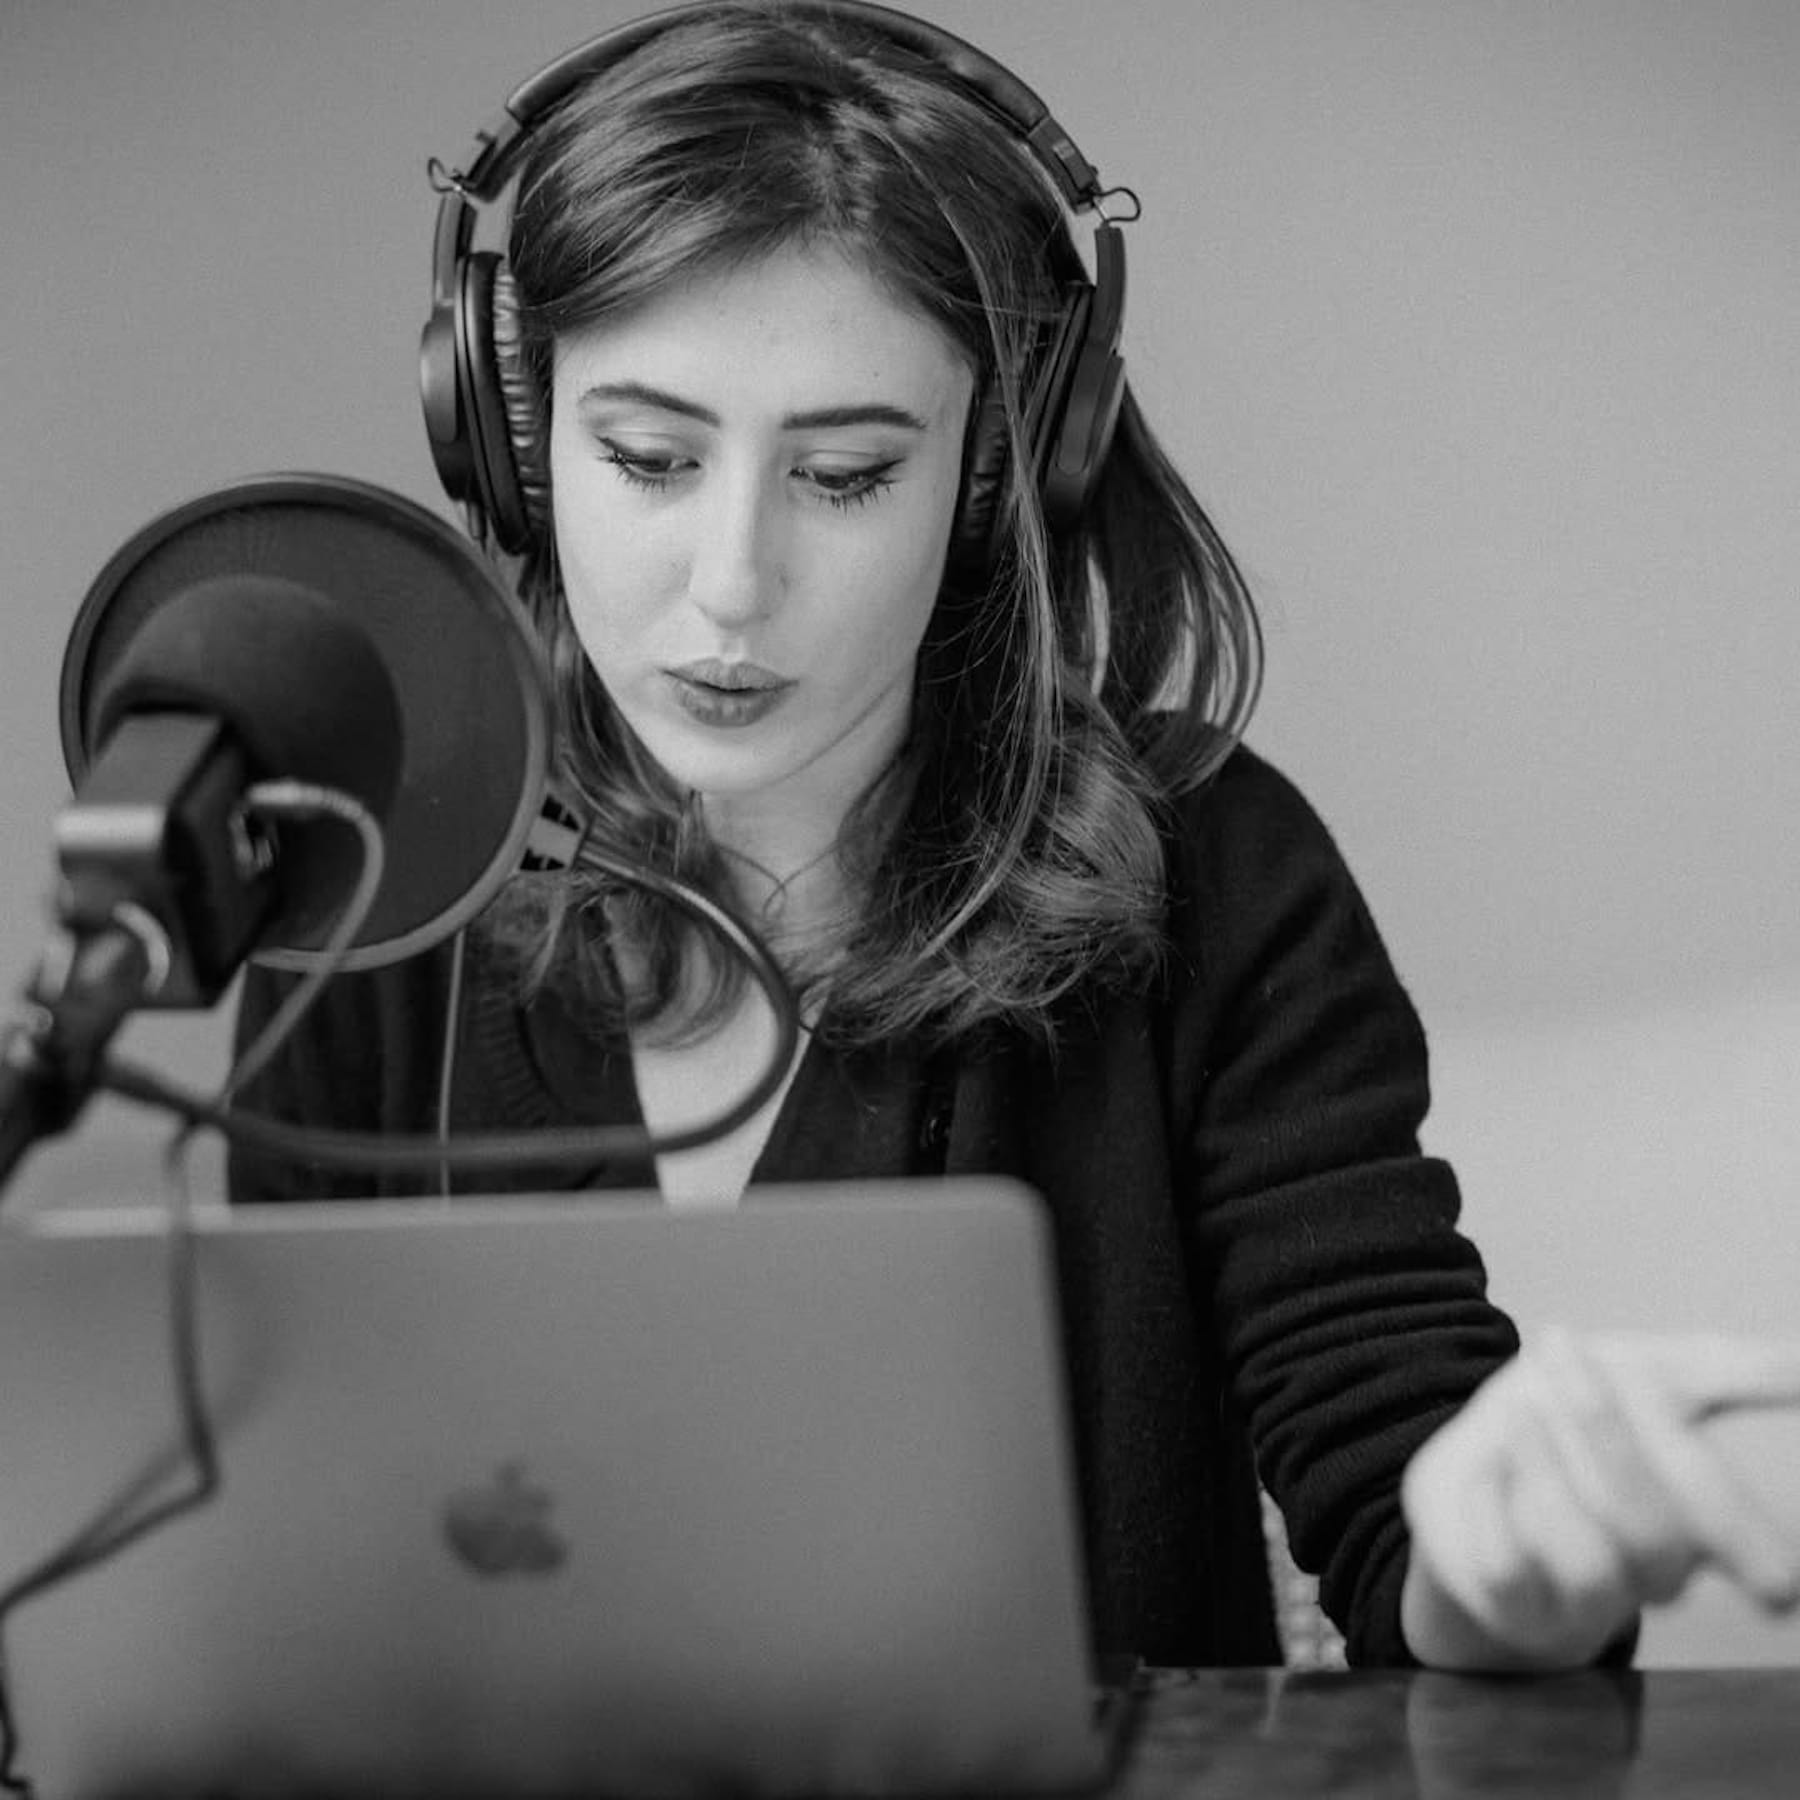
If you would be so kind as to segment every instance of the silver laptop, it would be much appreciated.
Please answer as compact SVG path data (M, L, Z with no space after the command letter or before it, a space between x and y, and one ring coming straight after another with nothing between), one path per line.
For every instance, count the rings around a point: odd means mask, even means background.
M215 1497L11 1609L2 1628L16 1771L47 1800L116 1795L925 1794L1070 1790L1102 1778L1110 1736L1096 1722L1048 1229L1036 1197L1009 1183L970 1180L760 1189L735 1210L674 1211L645 1196L210 1208L196 1216L193 1250L205 1392L223 1476ZM183 1480L164 1213L150 1209L43 1213L0 1230L0 1589L14 1584L98 1517L131 1518Z

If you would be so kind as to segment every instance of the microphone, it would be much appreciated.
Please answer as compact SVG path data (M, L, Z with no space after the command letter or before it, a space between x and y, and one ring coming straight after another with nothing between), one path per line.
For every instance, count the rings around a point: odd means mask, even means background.
M374 699L334 701L331 689L363 664L359 635L379 660L396 703L400 749L396 786L385 808L386 871L374 905L342 966L360 970L402 959L445 939L482 908L518 864L545 792L550 731L549 681L534 633L497 573L452 526L400 495L343 477L305 474L256 477L204 496L150 523L113 556L81 605L66 647L59 690L62 749L78 797L135 685L128 660L141 634L158 628L138 657L161 656L166 612L206 611L181 678L209 685L217 708L266 759L264 774L302 774L358 792L357 757L376 754ZM321 839L342 845L342 829L284 831L278 907L256 936L251 960L297 971L312 967L334 920L341 874ZM325 604L317 631L299 618L306 601L272 596L269 581L301 587ZM192 589L219 582L232 586L242 605L196 602ZM260 629L280 614L279 643ZM360 695L372 696L380 682L361 677Z
M160 1006L206 1006L214 1001L264 930L276 905L330 916L356 876L341 831L308 842L304 826L284 825L274 834L241 806L253 782L279 776L305 780L350 796L385 826L403 766L403 727L393 682L373 641L352 614L310 586L253 571L206 578L180 590L144 621L94 687L91 709L98 753L56 824L64 924L102 930L121 905L135 906L159 932L167 961L146 1000Z
M518 865L545 792L550 731L547 675L532 631L496 573L449 525L399 495L345 478L300 474L257 477L201 497L151 522L111 558L79 608L62 663L59 722L75 794L56 824L59 929L0 1048L0 1186L29 1143L70 1123L87 1099L106 1043L131 1008L211 1006L247 958L294 970L316 968L366 853L340 819L268 822L245 803L257 782L291 778L347 796L382 827L382 879L352 943L339 949L336 966L365 969L415 954L450 935L479 910Z

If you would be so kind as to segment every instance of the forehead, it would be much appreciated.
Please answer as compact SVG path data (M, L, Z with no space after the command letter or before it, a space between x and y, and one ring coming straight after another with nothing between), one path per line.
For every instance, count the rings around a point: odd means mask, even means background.
M760 259L683 279L621 314L567 334L555 346L556 387L575 394L596 383L626 379L650 381L721 410L788 411L858 399L895 399L926 416L959 415L973 385L962 351L936 322L881 283L866 267L831 248L788 247Z

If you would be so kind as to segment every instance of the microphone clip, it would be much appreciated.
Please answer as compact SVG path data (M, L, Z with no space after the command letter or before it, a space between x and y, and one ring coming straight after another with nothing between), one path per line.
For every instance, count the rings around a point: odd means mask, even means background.
M161 936L162 954L150 951L160 977L147 987L139 1005L203 1010L216 1002L249 952L276 904L276 845L272 829L242 804L255 773L229 725L211 714L170 710L126 715L112 733L53 829L62 878L57 900L58 921L78 937L147 920Z
M214 1004L249 951L275 903L275 845L270 831L241 804L253 774L228 725L206 714L168 711L129 715L117 727L54 827L61 873L55 900L55 929L8 1022L0 1022L0 1190L31 1144L69 1129L93 1092L107 1047L129 1013L142 1008L206 1008Z

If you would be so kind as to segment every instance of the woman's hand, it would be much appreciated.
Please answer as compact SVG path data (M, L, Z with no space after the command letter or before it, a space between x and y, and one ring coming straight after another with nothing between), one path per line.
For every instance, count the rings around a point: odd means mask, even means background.
M1764 1607L1779 1612L1800 1603L1800 1516L1778 1520L1744 1488L1701 1427L1707 1418L1736 1409L1800 1406L1800 1346L1761 1344L1721 1337L1583 1336L1552 1329L1501 1369L1414 1455L1401 1487L1413 1548L1402 1604L1403 1631L1414 1654L1426 1665L1451 1668L1552 1668L1584 1665L1633 1622L1642 1606L1672 1600L1701 1566L1714 1566Z

